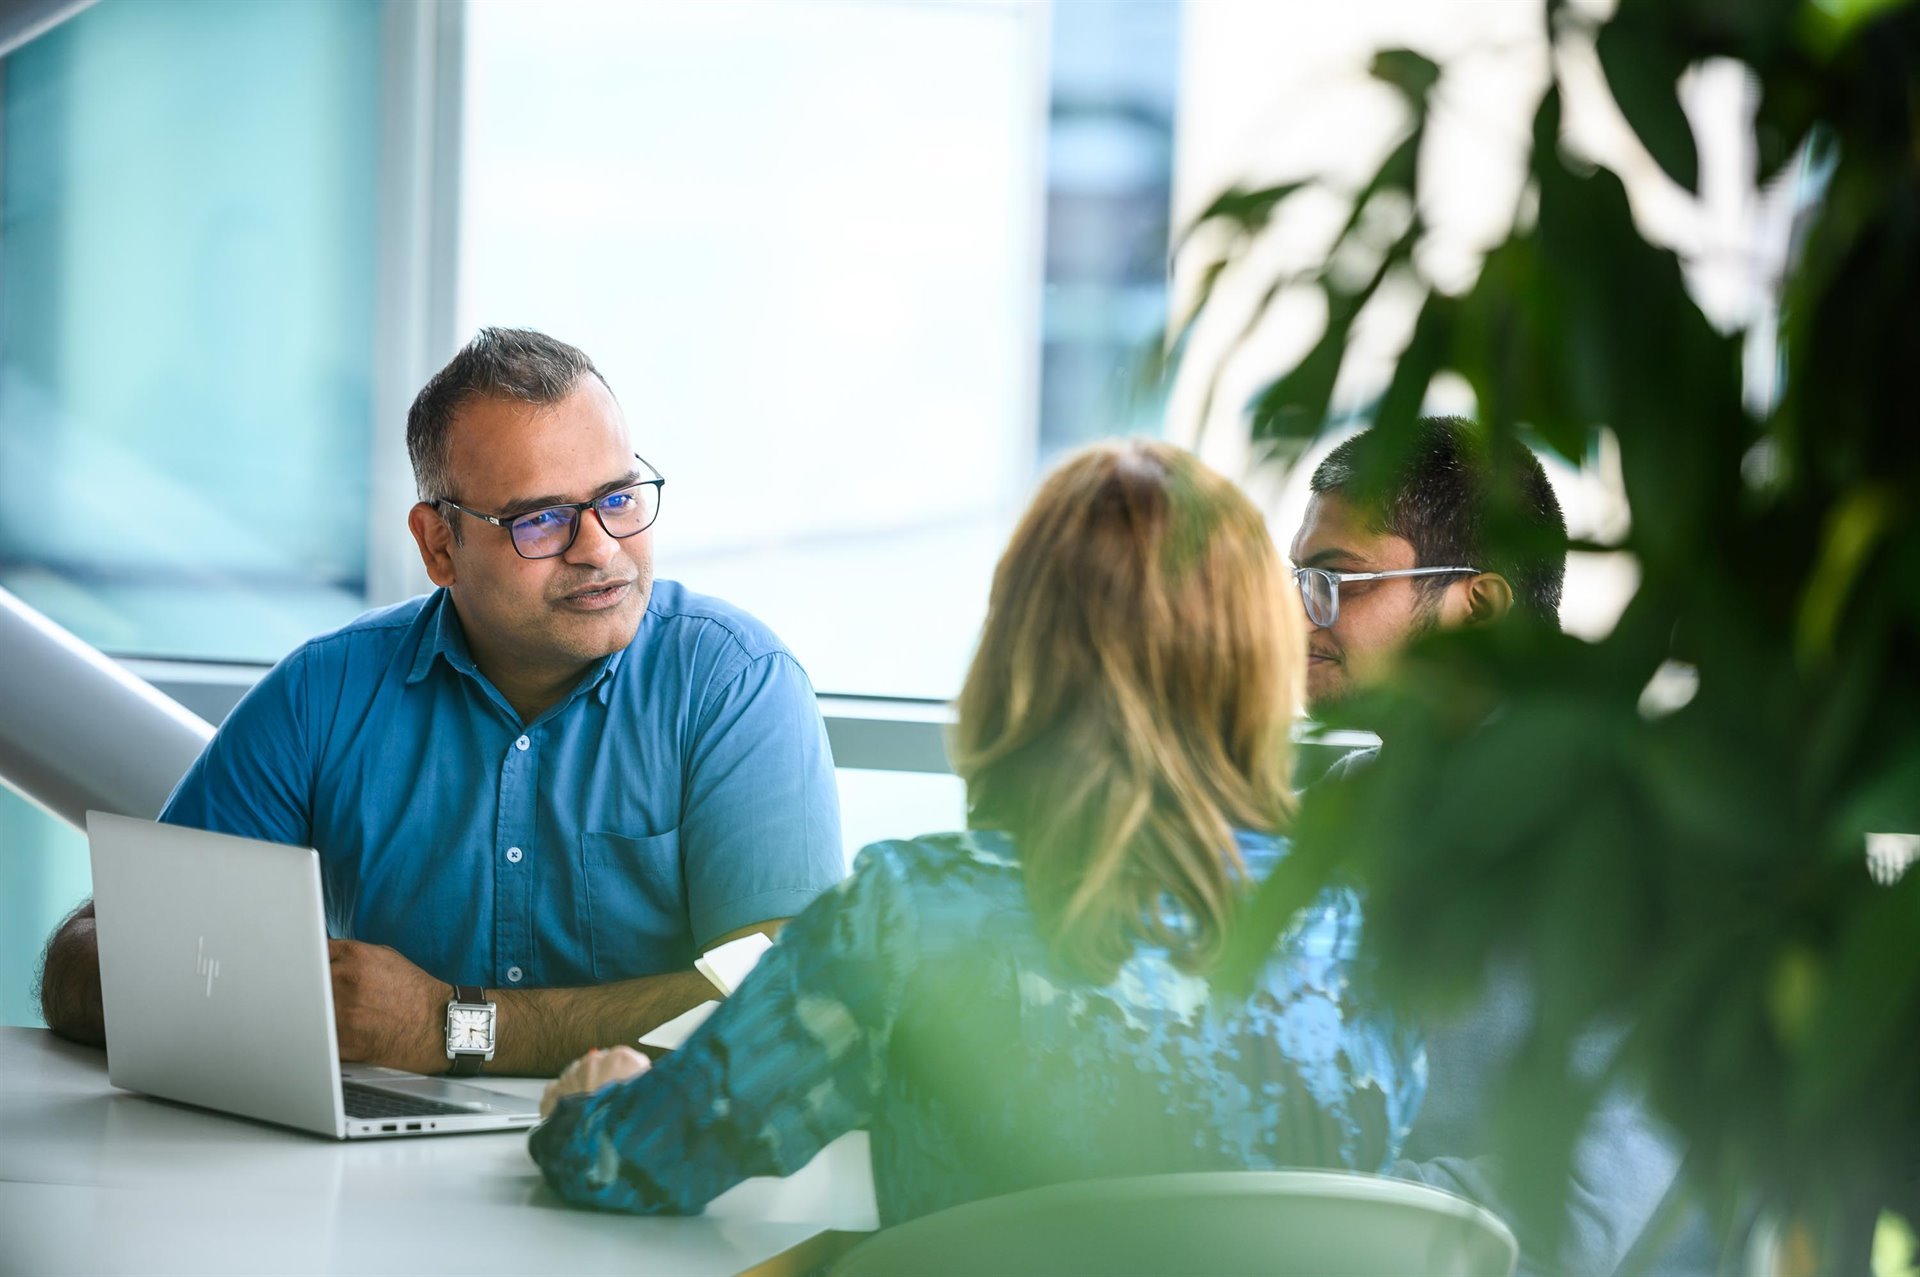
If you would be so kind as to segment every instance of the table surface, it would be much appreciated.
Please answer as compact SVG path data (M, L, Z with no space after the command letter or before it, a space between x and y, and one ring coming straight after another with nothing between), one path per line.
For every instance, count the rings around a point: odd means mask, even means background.
M0 1274L131 1273L620 1273L733 1274L772 1261L769 1272L813 1262L828 1231L868 1231L878 1227L864 1133L842 1137L792 1177L746 1180L693 1218L631 1217L571 1209L543 1185L521 1132L337 1142L120 1091L108 1084L103 1052L63 1042L44 1030L0 1027ZM487 1084L537 1095L541 1081L489 1079Z

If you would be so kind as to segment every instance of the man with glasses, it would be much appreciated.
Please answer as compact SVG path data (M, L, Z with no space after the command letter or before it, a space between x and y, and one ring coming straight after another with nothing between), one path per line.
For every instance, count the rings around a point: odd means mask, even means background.
M1387 455L1384 439L1365 431L1334 448L1310 477L1311 498L1290 552L1309 629L1308 706L1322 711L1382 674L1405 644L1436 628L1496 623L1516 610L1557 628L1568 538L1559 502L1537 458L1520 446L1500 458L1518 484L1520 520L1498 543L1487 535L1490 476L1487 436L1472 423L1451 417L1421 420L1404 455ZM1460 1193L1505 1214L1498 1164L1489 1155L1493 1091L1528 1030L1536 991L1529 971L1509 964L1491 971L1482 1001L1452 1023L1427 1026L1429 1091L1393 1173ZM1558 1251L1544 1256L1522 1229L1522 1273L1609 1274L1620 1268L1677 1175L1679 1158L1633 1097L1616 1091L1601 1101L1582 1134L1574 1159L1575 1182ZM1642 1258L1658 1273L1712 1271L1711 1247L1697 1216L1671 1246ZM1336 783L1371 760L1375 749L1342 758L1320 783ZM1585 1062L1600 1074L1611 1044L1595 1041Z
M409 412L408 444L420 496L408 521L435 592L365 616L294 651L240 702L171 798L162 820L320 850L332 941L335 1004L342 1058L422 1071L552 1073L591 1048L630 1041L708 997L710 985L690 968L702 950L754 931L769 933L844 875L835 779L822 721L807 676L771 631L734 607L653 577L652 532L667 480L634 450L618 402L584 353L535 331L486 329L425 385ZM56 933L45 964L42 1004L51 1027L79 1040L103 1040L90 906Z
M1363 498L1363 473L1382 442L1367 432L1341 443L1322 461L1310 480L1312 496L1289 552L1310 625L1308 685L1309 706L1329 706L1381 672L1408 641L1439 627L1492 623L1516 607L1544 623L1557 626L1565 563L1566 530L1559 503L1539 463L1530 453L1514 459L1529 528L1520 545L1490 546L1484 536L1487 476L1474 426L1458 419L1423 419L1400 475L1374 500Z

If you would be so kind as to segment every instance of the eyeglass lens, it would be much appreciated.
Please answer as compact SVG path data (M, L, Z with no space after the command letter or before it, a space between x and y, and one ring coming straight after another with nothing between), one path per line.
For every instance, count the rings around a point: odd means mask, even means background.
M1332 625L1337 614L1339 582L1330 572L1316 569L1299 569L1296 574L1306 615L1313 625L1325 628Z
M561 506L531 512L513 520L510 529L515 547L524 558L540 558L557 556L569 549L576 537L582 512L577 507ZM607 534L616 539L633 536L650 526L658 514L660 496L658 486L650 482L611 493L595 502L593 508Z

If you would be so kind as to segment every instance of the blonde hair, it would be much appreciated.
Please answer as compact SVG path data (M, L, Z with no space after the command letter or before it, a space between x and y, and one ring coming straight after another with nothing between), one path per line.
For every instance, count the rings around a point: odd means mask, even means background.
M1184 969L1201 971L1216 961L1246 875L1232 834L1235 828L1279 833L1291 815L1289 727L1304 681L1305 626L1261 515L1234 485L1176 446L1146 439L1097 444L1071 456L1046 479L996 568L983 636L959 700L953 752L956 770L966 783L971 824L1008 831L1019 847L1030 904L1058 959L1080 974L1108 979L1141 941L1167 948Z

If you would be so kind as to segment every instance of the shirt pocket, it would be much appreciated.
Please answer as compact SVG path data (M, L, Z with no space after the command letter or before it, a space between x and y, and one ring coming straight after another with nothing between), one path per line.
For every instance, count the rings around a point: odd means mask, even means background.
M588 934L595 980L607 982L692 968L693 955L678 829L640 838L607 831L583 833L582 848Z

